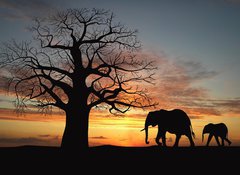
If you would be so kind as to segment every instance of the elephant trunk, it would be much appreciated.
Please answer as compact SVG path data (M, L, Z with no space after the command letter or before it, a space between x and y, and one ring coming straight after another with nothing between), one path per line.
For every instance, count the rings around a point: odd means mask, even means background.
M204 127L202 134L202 143L204 140L204 134L206 133L206 129Z
M144 127L145 131L145 135L146 133L145 142L147 144L149 144L148 137L148 125L146 121L145 128Z

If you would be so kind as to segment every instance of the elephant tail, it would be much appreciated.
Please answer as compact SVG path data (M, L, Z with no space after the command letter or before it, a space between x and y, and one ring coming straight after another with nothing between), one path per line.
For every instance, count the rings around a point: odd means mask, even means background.
M195 137L195 133L193 131L192 125L190 125L191 129L191 133L193 137L194 139Z

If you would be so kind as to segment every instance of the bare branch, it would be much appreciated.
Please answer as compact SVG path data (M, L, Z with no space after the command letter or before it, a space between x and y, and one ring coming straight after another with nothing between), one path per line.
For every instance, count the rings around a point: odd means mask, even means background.
M45 18L37 18L31 30L34 35L35 43L17 43L5 44L5 48L1 53L2 61L0 66L9 72L8 76L14 88L11 90L16 92L17 98L19 106L24 107L30 103L45 108L52 106L60 108L64 110L73 108L76 104L83 108L91 109L93 107L101 104L106 105L110 108L110 112L115 112L124 113L134 107L139 108L152 107L156 105L151 99L147 91L143 87L154 83L154 71L156 67L154 62L142 57L140 51L141 44L137 38L137 30L130 29L115 20L114 14L106 10L98 9L70 9L65 11L59 12L55 15Z

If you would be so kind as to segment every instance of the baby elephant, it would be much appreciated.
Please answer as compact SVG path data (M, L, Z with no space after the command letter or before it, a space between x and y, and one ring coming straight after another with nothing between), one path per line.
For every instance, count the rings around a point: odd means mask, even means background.
M209 146L209 144L213 136L214 136L218 145L218 146L224 146L224 140L228 142L229 146L231 143L231 141L227 138L228 134L228 130L227 126L223 123L218 123L216 124L210 123L206 125L205 126L202 133L202 142L204 139L204 134L207 133L209 134L206 146ZM220 145L220 143L218 137L220 137L222 142L222 144Z

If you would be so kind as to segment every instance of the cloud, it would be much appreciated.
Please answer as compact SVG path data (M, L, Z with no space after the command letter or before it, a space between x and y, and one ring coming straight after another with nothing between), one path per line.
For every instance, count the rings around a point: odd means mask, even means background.
M239 98L231 99L221 99L221 100L212 98L210 93L208 89L203 86L201 86L201 82L206 82L210 79L212 79L221 74L213 70L208 70L206 66L199 62L193 61L187 61L183 59L168 59L168 57L159 57L159 69L157 73L156 84L153 88L152 86L149 91L152 95L154 99L159 102L158 108L164 108L170 110L170 109L179 108L184 110L193 118L197 119L208 116L219 116L223 115L227 113L232 113L239 114L240 110L239 106L240 102Z
M0 103L4 102L5 103L13 103L13 101L8 99L0 99Z
M101 136L96 136L92 137L89 138L93 139L109 139L107 137Z
M235 99L231 99L217 100L210 100L211 103L216 107L221 107L222 110L226 112L239 114L240 112L240 99L238 98L233 98Z
M9 80L5 74L6 74L6 72L2 70L0 70L0 93L7 93L9 88L8 89Z
M210 71L199 62L194 61L190 60L187 61L187 60L176 59L175 64L176 66L182 70L184 70L184 74L186 74L187 78L191 81L193 82L196 81L212 78L217 75L218 75L218 72L214 71Z
M0 138L0 146L13 146L30 145L37 145L56 146L60 145L60 140L59 136L50 136L50 134L47 138L37 137L28 137L10 138Z
M150 92L154 92L154 95L157 101L159 101L161 108L192 107L203 107L203 103L201 103L197 100L200 99L209 98L209 94L207 89L196 84L196 82L203 81L203 80L207 81L207 79L214 78L218 73L214 71L208 71L201 63L193 61L187 61L178 59L170 60L166 58L159 58L163 60L159 66L158 76L156 80L157 81L156 86L151 89Z
M0 121L1 119L6 120L11 120L28 121L36 121L49 122L54 121L65 122L65 116L61 114L57 113L49 114L45 114L38 112L40 113L35 112L17 113L15 109L5 108L1 108L0 106Z
M193 87L192 85L197 82L208 79L213 78L219 74L215 71L210 71L200 63L198 62L192 61L188 61L177 59L174 60L164 61L159 65L158 79L159 85L164 85L168 90L170 87L170 90L175 89L176 93L179 89L183 94L181 95L186 96L186 93L183 93L187 90L188 95L194 94L193 95L199 94L201 95L204 90L204 89L200 87Z
M33 137L25 137L23 138L0 138L0 145L1 143L18 144L20 145L25 144L34 144L32 143L36 144L36 143L38 144L43 142L43 140Z
M157 60L158 70L156 71L155 82L154 86L151 85L147 87L153 100L159 102L158 108L170 110L170 109L179 108L185 110L191 117L196 119L207 116L219 116L230 112L236 114L240 112L239 107L239 102L240 98L232 99L213 99L207 88L201 86L201 82L205 83L210 79L212 79L221 74L213 70L208 70L206 66L199 62L176 58L177 59L170 59L165 55L160 56L154 55L146 52L141 55L147 58L153 58ZM105 110L98 110L92 109L93 113L90 115L94 115L94 118L105 118L112 119L113 116L115 120L123 118L121 117L115 117L110 114ZM144 119L148 111L141 113L133 110L132 112L129 112L123 115L131 118L135 118ZM5 85L2 80L0 83L1 92L6 91ZM111 123L103 123L103 125L114 125ZM5 118L5 116L0 116L0 118Z
M52 135L46 134L44 135L37 135L40 137L47 138L51 136Z
M33 17L45 14L47 12L54 11L55 7L51 1L43 0L0 0L0 5L1 9L0 12L0 16L1 18L10 19L29 19Z

